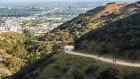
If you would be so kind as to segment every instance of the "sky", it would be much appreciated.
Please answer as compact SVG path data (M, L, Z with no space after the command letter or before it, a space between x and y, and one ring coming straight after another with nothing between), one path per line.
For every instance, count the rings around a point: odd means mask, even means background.
M123 1L121 0L0 0L0 2L87 2L91 1L89 2L94 1L113 1L111 2L116 1ZM122 0L127 2L128 1L139 1L137 0Z

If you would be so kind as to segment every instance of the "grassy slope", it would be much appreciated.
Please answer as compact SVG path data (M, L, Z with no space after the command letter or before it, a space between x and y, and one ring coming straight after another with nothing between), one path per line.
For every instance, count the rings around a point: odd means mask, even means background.
M54 63L50 64L44 68L40 75L39 75L37 79L43 78L44 79L74 79L74 74L75 72L79 72L84 73L84 72L88 67L94 63L98 64L99 65L99 69L95 72L89 73L91 74L86 75L88 78L95 79L99 77L102 72L106 69L110 67L114 67L119 69L121 74L123 75L124 79L139 79L140 76L137 74L140 74L140 68L128 67L117 65L112 64L99 61L89 58L77 56L69 55L64 53L60 53L53 56L53 58L57 60ZM68 66L69 67L68 71L64 73L62 71L63 68ZM104 79L103 77L102 79Z
M58 76L58 79L73 79L73 73L77 71L80 72L84 72L84 70L88 67L93 63L94 63L94 58L93 60L86 58L83 57L83 58L79 56L75 56L69 55L62 53L58 53L60 54L56 54L53 58L57 59L56 60L56 62L47 66L43 71L39 77L39 78L43 78L47 79L52 78L57 78ZM69 67L69 71L67 73L63 73L62 70L65 66L66 67L67 66Z
M105 78L100 74L105 70L111 67L119 70L119 74L121 74L121 78L124 79L139 79L140 75L140 68L130 67L129 67L107 63L90 58L78 56L71 55L67 54L62 51L61 51L58 53L47 56L44 58L42 58L33 64L24 68L17 73L11 78L16 79L83 79L81 78L75 78L75 74L77 74L77 73L87 78L92 79L108 79L110 78ZM99 68L96 72L95 70L88 74L85 74L85 70L86 70L93 64L95 64L99 66Z

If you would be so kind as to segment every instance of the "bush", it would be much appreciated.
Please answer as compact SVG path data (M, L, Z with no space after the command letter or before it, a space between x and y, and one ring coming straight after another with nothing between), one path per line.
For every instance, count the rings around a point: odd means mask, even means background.
M121 75L119 70L116 68L111 67L107 69L102 72L101 74L104 79L123 79Z
M110 49L106 47L104 48L103 48L100 50L102 54L103 53L109 53L110 51Z
M80 72L76 72L74 75L74 79L85 79L85 74Z
M62 70L63 73L65 73L69 70L69 66L65 66Z
M113 13L113 15L117 16L115 15L120 15L122 13L118 10L114 10Z
M89 74L93 72L96 72L99 68L98 64L92 64L92 65L84 71L86 72L84 73Z

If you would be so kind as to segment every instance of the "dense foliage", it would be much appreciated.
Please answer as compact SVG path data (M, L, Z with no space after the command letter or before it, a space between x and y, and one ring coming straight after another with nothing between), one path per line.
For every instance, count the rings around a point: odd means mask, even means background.
M73 36L71 35L67 32L66 32L58 31L60 32L48 33L44 35L46 36L39 38L39 40L48 41L73 41Z
M24 28L23 32L25 36L26 40L26 41L33 40L36 38L34 36L29 30L25 29Z
M30 41L35 37L33 36L26 30L23 35L18 34L13 32L8 32L0 34L0 61L1 59L0 65L2 70L0 70L1 75L0 76L10 75L11 74L15 73L21 68L25 66L33 63L39 59L44 55L51 52L52 51L52 47L55 47L52 45L40 43L37 43ZM4 73L1 73L2 72Z

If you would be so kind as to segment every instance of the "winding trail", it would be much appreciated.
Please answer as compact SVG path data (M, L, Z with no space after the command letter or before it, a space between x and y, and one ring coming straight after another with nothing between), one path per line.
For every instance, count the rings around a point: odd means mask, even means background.
M94 58L98 60L110 63L122 65L126 66L139 67L140 67L140 63L138 63L132 64L131 62L127 62L124 60L117 59L117 61L115 62L112 61L114 60L110 58L98 57L97 55L91 54L85 54L78 52L77 52L73 50L75 48L72 46L66 46L65 48L65 52L68 54L77 55L91 58Z

